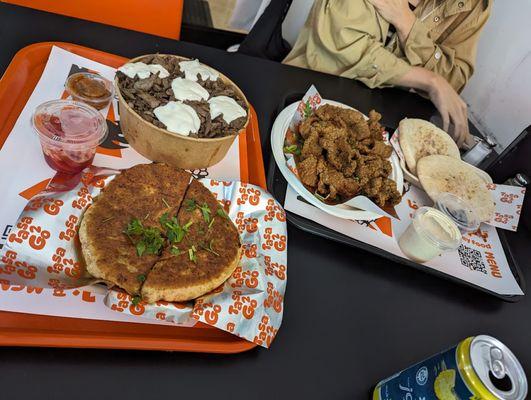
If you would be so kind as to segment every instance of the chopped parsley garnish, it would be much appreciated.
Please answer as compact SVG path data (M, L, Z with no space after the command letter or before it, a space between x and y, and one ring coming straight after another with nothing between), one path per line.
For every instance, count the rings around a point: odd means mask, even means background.
M203 249L217 256L219 256L219 253L215 252L212 247L213 239L209 242L208 246L202 245L201 246Z
M177 246L172 246L170 252L174 255L180 255L181 253L181 252Z
M137 243L137 252L140 257L145 253L155 255L160 253L164 245L164 238L163 238L160 230L154 227L150 227L145 229L144 230L141 241ZM139 251L139 245L141 245L142 251Z
M141 297L137 295L133 297L132 298L132 302L131 300L132 305L136 306L137 305L140 303L141 299Z
M136 248L137 254L140 258L143 255L146 249L146 245L142 240L137 243L136 244Z
M211 211L209 207L205 202L202 206L198 206L201 211L203 218L207 224L208 223L209 223L211 219Z
M311 116L313 112L313 110L310 104L310 102L308 99L305 104L304 111L303 110L305 118L307 118Z
M144 228L140 220L136 218L133 218L129 223L126 228L125 233L128 235L141 235L143 232Z
M294 145L286 146L284 148L284 153L288 153L296 155L300 155L301 153L301 151L297 144L296 146L294 143Z
M159 229L153 227L145 228L138 218L133 218L128 224L124 232L135 246L139 257L145 254L160 254L161 251L164 245L164 239ZM134 240L133 236L136 237Z
M197 260L196 253L197 250L196 250L195 246L192 245L192 247L188 249L188 253L190 261L196 263Z
M217 211L217 215L223 218L228 219L229 219L229 216L228 215L223 208L219 208Z
M191 212L195 210L196 206L196 201L193 199L187 199L184 201L185 209L190 212Z
M180 226L176 217L169 218L168 213L164 213L159 220L160 223L166 231L166 235L170 243L180 243L183 239L185 235L188 231L190 227L193 223L193 221L189 221L186 225Z
M137 276L137 278L138 282L142 283L143 282L146 280L146 276L143 274L141 274Z

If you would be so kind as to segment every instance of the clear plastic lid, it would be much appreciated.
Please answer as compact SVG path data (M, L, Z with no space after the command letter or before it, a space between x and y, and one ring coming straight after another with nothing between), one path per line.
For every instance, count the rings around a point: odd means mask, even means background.
M451 193L441 193L436 200L436 207L450 218L458 227L461 232L471 232L475 231L479 228L481 221L474 210L470 203Z
M81 72L70 75L66 82L65 87L69 94L76 100L87 102L90 104L104 103L108 103L113 96L113 91L114 91L112 82L100 76L100 75L88 72Z
M102 143L106 138L108 129L106 121L102 114L94 108L81 102L65 100L52 100L39 105L34 112L32 116L32 125L42 141L58 146L70 148L82 148L95 147Z
M431 207L421 207L416 212L412 223L416 231L427 239L442 251L448 251L457 249L461 243L462 235L454 221L441 211Z

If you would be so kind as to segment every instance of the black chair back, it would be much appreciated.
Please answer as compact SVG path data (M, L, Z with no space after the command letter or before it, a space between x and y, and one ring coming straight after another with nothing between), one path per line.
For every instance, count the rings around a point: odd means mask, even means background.
M282 24L288 12L293 0L272 0L240 46L238 52L248 55L278 61L282 61L287 55L292 48L287 41L282 38Z

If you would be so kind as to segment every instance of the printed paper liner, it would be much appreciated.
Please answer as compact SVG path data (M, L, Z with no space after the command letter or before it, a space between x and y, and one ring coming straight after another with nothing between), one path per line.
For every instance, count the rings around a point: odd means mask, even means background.
M287 236L285 212L272 196L259 187L245 183L202 179L202 183L214 193L238 228L243 245L242 257L239 265L232 276L220 287L208 294L187 304L160 302L151 305L141 302L135 305L131 296L118 289L109 289L104 301L107 306L116 311L140 317L167 321L190 327L194 320L214 326L265 347L269 347L281 324L283 312L283 301L287 278ZM87 274L82 261L77 230L84 211L100 191L114 176L115 171L103 170L93 167L88 169L76 180L52 182L49 188L32 198L19 218L7 241L7 245L1 252L0 283L29 286L48 289L71 289L99 283Z

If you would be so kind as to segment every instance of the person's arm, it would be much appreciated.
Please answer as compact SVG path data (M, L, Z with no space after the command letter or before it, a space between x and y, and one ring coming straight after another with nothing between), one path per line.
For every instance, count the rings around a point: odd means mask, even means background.
M407 72L411 67L407 61L396 56L384 47L382 40L388 29L388 23L376 12L375 8L364 0L317 0L313 9L312 28L308 33L304 50L304 56L309 68L361 81L371 88L389 85L389 81Z
M415 89L426 93L441 115L443 122L443 129L447 132L451 121L454 127L453 133L454 139L459 147L463 147L464 143L468 146L473 145L473 139L469 132L468 125L467 108L466 104L455 90L447 81L447 80L436 73L421 67L412 67L408 72L396 79L397 85Z
M465 86L473 72L475 63L479 36L489 16L490 9L485 9L482 1L477 2L473 10L462 11L462 19L459 26L441 44L430 38L428 27L421 20L417 19L409 7L407 0L367 0L374 5L382 17L395 26L400 43L406 57L410 64L414 66L420 66L437 73L442 76L459 92Z

